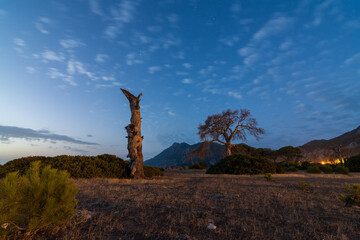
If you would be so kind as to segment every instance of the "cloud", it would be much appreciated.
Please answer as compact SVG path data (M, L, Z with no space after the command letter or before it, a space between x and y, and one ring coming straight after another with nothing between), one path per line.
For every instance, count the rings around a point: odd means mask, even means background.
M283 16L279 14L275 14L267 23L254 34L253 39L258 40L263 40L278 34L290 28L290 27L293 23L293 19L289 17Z
M89 0L89 4L91 12L93 12L93 13L101 16L103 15L102 11L100 7L99 0Z
M241 8L241 6L240 2L236 1L237 2L234 2L231 6L230 10L234 13L236 13L240 12Z
M189 63L184 63L183 66L187 69L191 68L193 66Z
M74 73L78 73L84 75L85 75L92 80L97 80L97 77L95 77L95 74L89 71L87 71L82 62L73 60L69 60L67 66L67 72L72 75L76 74Z
M29 74L32 74L36 72L36 69L34 67L28 66L25 68Z
M65 58L63 54L61 53L56 53L52 51L48 50L47 50L42 53L41 54L41 55L46 62L46 60L53 61L63 61Z
M192 79L188 78L186 78L182 80L182 83L185 84L191 84L193 82Z
M242 99L242 95L240 93L232 91L230 91L229 90L228 95L237 99Z
M85 45L84 43L78 40L72 39L66 39L64 40L60 40L59 42L61 46L67 49L75 48L80 47Z
M159 66L152 66L148 67L148 72L151 74L153 74L161 70L162 68Z
M46 30L46 26L49 26L52 22L52 20L46 17L39 17L37 22L34 23L35 26L37 30L41 32L43 34L49 34L49 32L50 31Z
M106 61L109 57L108 55L104 54L97 54L95 58L95 62L96 61L100 63L102 63Z
M0 20L6 16L7 14L7 12L1 9L0 10Z
M72 86L77 86L78 84L74 81L72 76L62 73L57 69L55 68L49 68L49 69L48 73L47 73L49 77L53 79L57 79L59 78L66 82L67 83Z
M222 38L218 41L230 47L232 46L239 41L239 37L235 35L235 36L228 37Z
M360 53L356 53L358 54L355 54L352 56L348 58L344 61L344 64L349 65L355 63L357 63L358 66L360 63Z
M175 116L177 115L172 111L169 110L168 113L169 115L174 117Z
M134 18L135 9L137 4L135 1L127 0L122 0L117 6L110 9L112 21L113 21L112 25L109 25L105 30L105 37L112 39L116 38L117 36L121 31L125 24L131 22Z
M20 47L25 47L26 45L24 40L20 38L14 38L13 43L14 41L14 44Z
M139 64L143 63L143 60L138 59L135 52L132 52L126 55L126 64L130 66L137 64Z
M7 141L11 138L16 138L25 139L29 141L40 140L44 140L61 141L71 143L86 145L100 145L96 143L95 143L78 140L68 136L51 133L50 131L46 130L35 130L28 128L24 128L12 126L1 126L0 124L0 140L3 141Z

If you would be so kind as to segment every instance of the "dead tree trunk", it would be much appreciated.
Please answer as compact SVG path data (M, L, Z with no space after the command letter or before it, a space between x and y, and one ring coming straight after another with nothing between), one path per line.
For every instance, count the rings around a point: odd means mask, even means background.
M141 127L140 106L139 104L142 93L140 93L137 98L129 92L123 89L121 89L124 94L127 98L130 104L131 115L130 124L125 127L128 135L128 156L126 156L130 158L130 176L133 178L143 178L145 177L143 169L143 161L142 146L143 136L141 136Z

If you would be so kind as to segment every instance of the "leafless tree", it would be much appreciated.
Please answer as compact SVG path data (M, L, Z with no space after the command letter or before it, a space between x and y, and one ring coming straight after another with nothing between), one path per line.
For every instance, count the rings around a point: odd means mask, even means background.
M130 172L131 177L136 178L144 178L143 164L143 160L142 147L143 136L141 136L141 126L140 107L139 102L140 104L140 98L143 94L141 93L136 97L132 94L126 90L121 89L124 94L128 100L130 105L131 115L131 120L130 118L131 123L127 126L125 128L127 132L128 136L127 135L128 141L128 145L127 147L129 152L127 157L130 157L130 168L131 174Z
M198 128L200 137L201 140L205 141L205 145L212 142L216 141L221 143L225 145L226 149L225 157L231 155L234 144L231 143L235 140L239 140L245 142L247 141L247 134L254 136L258 140L260 139L260 135L265 133L264 129L256 127L258 124L255 118L250 117L250 111L246 109L236 110L232 111L229 109L219 114L212 115L207 118L204 124L200 124Z

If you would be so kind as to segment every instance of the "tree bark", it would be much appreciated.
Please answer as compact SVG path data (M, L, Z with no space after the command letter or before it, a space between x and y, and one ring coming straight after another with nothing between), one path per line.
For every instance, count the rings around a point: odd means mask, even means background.
M231 155L232 154L231 149L231 144L227 144L225 145L226 147L225 157L227 157Z
M143 161L142 146L143 136L141 136L141 127L140 106L139 104L142 93L140 93L137 98L129 92L123 89L121 89L124 94L128 100L130 105L131 115L130 124L125 127L128 135L128 156L126 156L130 158L130 176L133 178L143 178L145 177L143 169Z

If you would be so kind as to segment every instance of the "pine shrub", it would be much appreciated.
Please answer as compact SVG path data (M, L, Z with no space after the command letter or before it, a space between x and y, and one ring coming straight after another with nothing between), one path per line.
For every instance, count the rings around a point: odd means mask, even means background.
M348 174L349 172L349 168L346 167L341 165L337 165L334 170L335 173L338 174Z
M234 154L223 159L217 164L212 166L208 169L206 173L211 174L235 174L237 175L248 174L252 175L255 174L276 173L276 165L268 159L260 157L254 157L246 155L240 155Z
M272 181L273 179L273 177L271 173L265 173L265 175L264 176L267 181Z
M306 192L310 192L313 188L312 184L301 181L299 181L297 186L299 190L300 189L302 191Z
M316 174L321 173L321 168L320 170L319 166L309 166L307 169L307 173L311 173Z
M75 196L78 190L73 184L73 180L69 180L70 175L65 171L59 171L48 166L40 169L40 161L32 163L29 169L22 176L17 172L7 174L0 184L0 224L2 227L0 230L0 235L7 235L15 232L21 230L31 233L54 226L58 226L68 221L76 212L75 207L77 203Z
M350 185L346 185L346 194L340 194L340 198L344 203L345 201L345 206L350 206L355 205L360 206L360 184L353 184L352 186Z

